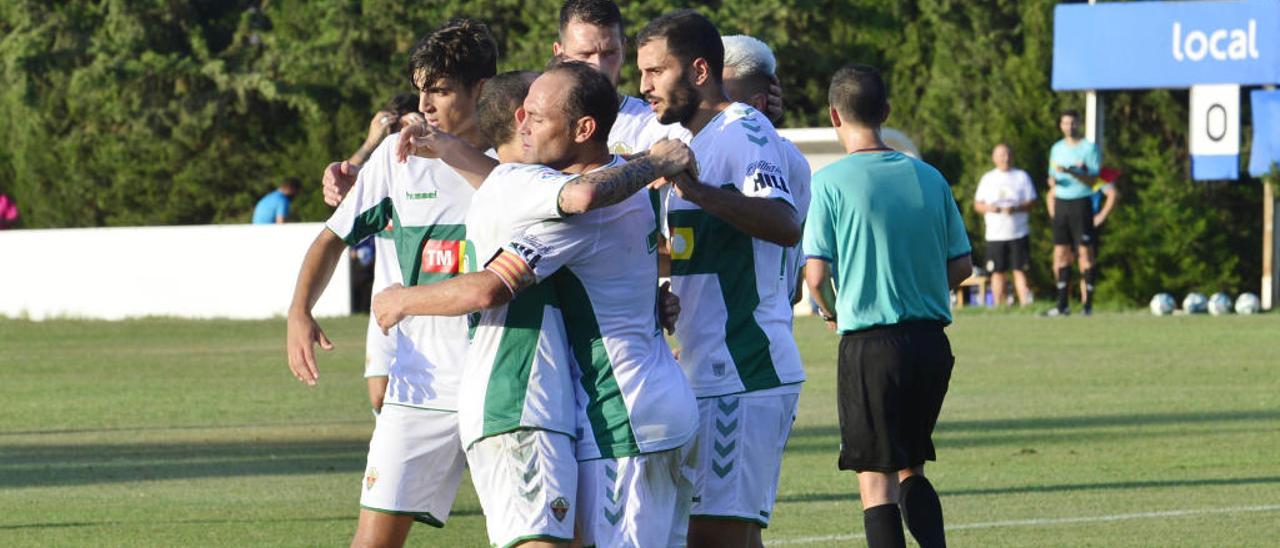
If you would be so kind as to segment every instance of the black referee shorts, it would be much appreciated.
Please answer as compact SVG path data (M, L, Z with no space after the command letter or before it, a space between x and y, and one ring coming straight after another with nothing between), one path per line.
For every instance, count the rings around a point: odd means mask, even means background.
M1092 245L1095 238L1095 227L1093 223L1093 215L1092 200L1088 197L1078 199L1064 200L1055 198L1053 225L1053 244L1058 245L1069 245L1075 248Z
M872 471L890 473L922 464L927 460L936 460L931 436L949 384L954 358L941 322L912 322L876 328L843 334L839 348L837 397L841 439L841 449L838 466L841 470Z

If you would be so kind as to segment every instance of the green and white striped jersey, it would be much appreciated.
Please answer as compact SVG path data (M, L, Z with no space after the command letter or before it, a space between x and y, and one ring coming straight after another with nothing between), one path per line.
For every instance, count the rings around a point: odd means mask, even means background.
M474 268L474 255L468 255L464 222L474 191L465 179L439 160L412 157L405 163L398 163L393 155L399 134L392 134L383 140L360 171L355 185L327 222L326 227L350 245L386 230L394 247L394 264L400 267L390 282L400 282L407 286L424 285L450 278ZM432 409L457 410L458 386L467 349L468 327L466 317L406 317L394 330L396 357L391 366L385 403ZM391 257L381 256L379 262Z
M672 289L681 300L682 312L676 324L676 335L681 344L681 364L699 398L793 386L796 391L805 377L792 330L792 311L789 300L793 287L794 250L749 236L670 191L666 200L668 236L672 255ZM789 151L767 118L745 104L734 103L719 114L690 141L698 162L701 182L752 196L781 200L798 209L789 180Z
M459 429L464 448L483 438L522 428L538 428L573 436L575 432L574 396L571 372L572 366L560 311L549 283L539 283L520 292L506 305L481 311L466 359L466 367L460 390ZM482 265L486 265L522 230L544 220L559 218L558 197L563 184L576 176L538 165L508 163L497 166L474 195L466 223L469 245Z
M668 450L681 446L695 435L698 421L695 397L661 332L656 308L657 286L658 203L646 192L639 192L616 205L560 220L537 223L515 237L506 248L523 257L542 285L551 284L555 289L576 366L575 380L579 414L577 453L579 460L622 457Z

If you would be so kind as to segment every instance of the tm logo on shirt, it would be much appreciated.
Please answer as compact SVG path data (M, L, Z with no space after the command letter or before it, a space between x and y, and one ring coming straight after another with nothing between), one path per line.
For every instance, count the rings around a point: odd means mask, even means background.
M422 252L421 273L435 273L456 274L462 272L461 259L465 253L466 245L465 241L449 240L427 240L423 246Z

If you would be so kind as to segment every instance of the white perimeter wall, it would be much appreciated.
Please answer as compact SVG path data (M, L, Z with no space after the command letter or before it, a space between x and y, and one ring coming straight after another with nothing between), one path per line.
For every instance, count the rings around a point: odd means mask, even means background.
M319 223L275 225L229 225L0 231L0 316L32 318L65 317L114 319L145 316L253 319L285 315L304 253L323 225ZM781 129L779 133L794 142L807 157L814 172L845 155L832 128ZM345 253L330 283L314 310L316 317L350 314L349 272ZM893 147L913 153L914 147L906 137L887 129L885 137ZM796 307L797 314L810 314L806 288L805 297Z
M226 225L30 230L0 230L0 316L40 319L62 317L112 319L147 316L254 319L286 315L303 255L323 226L320 222L277 225ZM345 252L329 285L313 310L318 317L350 314L349 266Z

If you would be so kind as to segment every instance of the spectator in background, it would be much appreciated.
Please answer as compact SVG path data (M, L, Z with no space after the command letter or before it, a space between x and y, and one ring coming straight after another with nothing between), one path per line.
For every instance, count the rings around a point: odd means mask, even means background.
M987 255L986 269L990 272L993 296L997 307L1006 304L1005 292L1006 284L1005 272L1012 270L1017 297L1021 306L1029 304L1030 296L1026 275L1030 262L1029 229L1028 211L1032 208L1037 198L1036 192L1029 176L1025 171L1012 167L1012 150L1006 143L999 143L993 149L992 158L995 168L983 175L976 190L974 201L974 211L984 214Z
M19 220L19 212L15 202L10 196L4 193L0 193L0 230L14 228Z
M281 224L285 222L288 215L291 201L301 187L300 182L296 177L285 178L278 188L260 199L255 207L252 219L252 224Z

